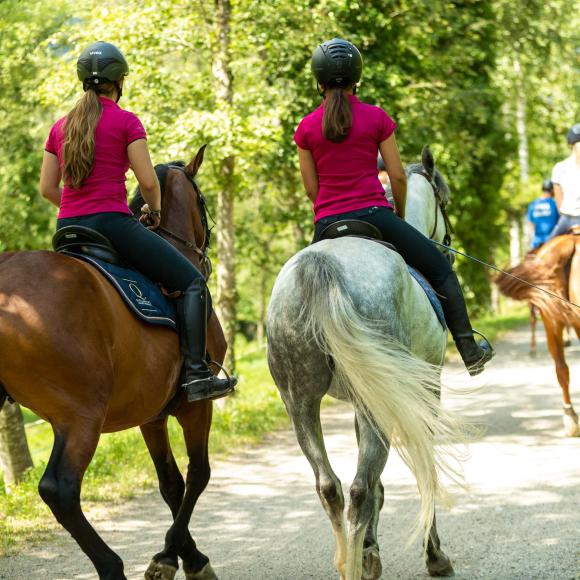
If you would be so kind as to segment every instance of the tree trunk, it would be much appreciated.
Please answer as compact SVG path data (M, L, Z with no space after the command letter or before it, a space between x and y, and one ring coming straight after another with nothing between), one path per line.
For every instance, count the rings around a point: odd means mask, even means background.
M221 188L218 193L217 212L217 254L218 254L216 311L223 327L228 346L225 365L229 372L235 372L235 353L234 346L236 331L236 290L235 265L234 195L234 176L235 158L231 155L222 159L220 163L220 178ZM231 8L229 0L215 0L216 16L216 32L217 42L214 49L212 72L214 80L214 87L218 109L230 114L233 97L233 76L231 70L230 41L230 24Z
M26 471L33 466L33 464L25 434L22 412L18 404L5 404L0 414L0 468L3 472L6 491L9 492L13 486L19 482Z
M510 264L512 267L516 265L520 262L521 251L520 238L520 222L518 218L512 217L510 224L510 228L509 232L510 236Z
M260 275L260 286L258 310L257 337L258 348L264 346L265 340L266 305L267 301L266 291L268 275L266 268L262 268Z
M527 133L527 129L526 114L527 104L524 85L524 75L522 74L520 62L516 59L514 62L514 67L516 79L516 129L518 137L518 151L520 174L520 180L523 186L526 186L529 176L529 153Z

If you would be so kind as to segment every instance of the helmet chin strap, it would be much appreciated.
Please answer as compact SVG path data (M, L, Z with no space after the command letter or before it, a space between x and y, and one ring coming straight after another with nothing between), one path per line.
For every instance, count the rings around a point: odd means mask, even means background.
M117 97L115 101L117 103L118 103L122 95L122 88L118 81L117 81L114 83L117 90Z

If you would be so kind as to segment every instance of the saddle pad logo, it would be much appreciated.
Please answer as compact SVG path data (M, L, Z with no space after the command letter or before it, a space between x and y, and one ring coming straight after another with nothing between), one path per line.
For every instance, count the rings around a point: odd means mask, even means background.
M134 295L137 303L142 306L153 307L153 303L145 297L140 287L139 286L137 281L125 278L122 279L126 282L129 289Z

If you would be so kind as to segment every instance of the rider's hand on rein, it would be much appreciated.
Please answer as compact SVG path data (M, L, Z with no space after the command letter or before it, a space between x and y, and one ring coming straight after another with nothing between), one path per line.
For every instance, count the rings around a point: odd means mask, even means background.
M151 210L148 205L149 204L144 204L141 208L141 215L139 219L140 223L144 224L148 229L154 230L158 228L160 224L161 216L161 210Z

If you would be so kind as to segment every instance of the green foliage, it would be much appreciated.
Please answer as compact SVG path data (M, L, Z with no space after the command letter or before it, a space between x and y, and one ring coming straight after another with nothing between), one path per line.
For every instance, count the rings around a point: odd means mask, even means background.
M547 177L554 162L565 155L564 130L579 118L580 89L578 81L578 15L562 0L432 0L232 0L231 44L234 96L232 107L217 106L212 87L212 48L216 42L214 4L181 0L78 0L56 0L52 2L5 0L1 17L0 84L3 106L0 112L0 250L46 247L53 224L54 210L36 194L43 141L53 120L67 112L80 94L73 63L81 48L98 37L118 44L127 55L131 69L122 105L138 113L146 126L155 162L190 157L203 142L209 145L199 180L213 212L220 183L217 168L224 155L234 154L236 161L236 223L238 310L242 321L263 324L264 310L273 280L285 260L309 241L312 233L312 211L302 189L292 135L301 117L321 102L308 66L315 44L338 34L351 39L363 50L365 68L359 94L363 100L383 106L398 122L397 137L405 163L416 161L424 144L430 144L452 191L451 218L456 228L455 246L485 259L503 251L509 215L518 213L536 195L542 175ZM520 90L526 95L531 171L529 186L521 187L517 160L514 99ZM458 266L471 306L481 311L487 307L489 296L488 274L475 264L460 261Z

